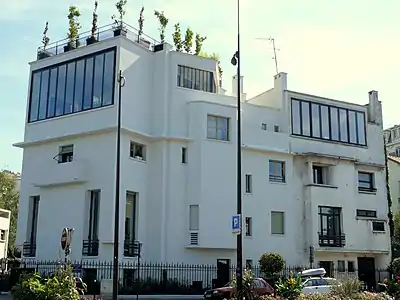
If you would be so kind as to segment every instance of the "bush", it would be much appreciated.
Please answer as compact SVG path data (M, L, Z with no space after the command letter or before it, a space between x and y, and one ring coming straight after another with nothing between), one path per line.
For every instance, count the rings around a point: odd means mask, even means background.
M245 273L243 275L243 281L242 298L246 298L244 299L249 300L255 299L255 297L253 293L253 283L255 278L253 273L251 269L246 269ZM233 285L236 286L236 277L234 277L232 281ZM235 299L239 296L236 292L235 294Z
M24 274L21 279L21 282L11 290L15 300L33 300L31 299L40 300L80 300L78 289L76 288L75 279L71 267L61 266L57 271L52 278L45 280L37 273L29 274ZM85 284L82 288L86 289Z
M297 299L300 294L302 291L303 286L302 279L300 276L295 278L292 277L291 273L289 278L285 280L280 279L277 284L276 286L276 290L277 294L285 299L294 300L292 299Z
M283 258L280 254L276 253L264 253L260 258L259 260L260 270L264 273L267 278L271 278L272 277L276 274L281 272L285 266L285 262Z
M333 295L338 296L342 299L346 299L348 298L353 299L360 291L363 283L356 278L348 278L346 279L340 280L337 285L333 285L331 286L331 290Z
M391 270L395 275L399 275L400 273L400 258L398 258L394 259L391 263L391 264L389 268L391 268Z
M340 296L336 296L331 294L322 294L318 293L308 294L303 294L301 295L296 299L301 300L341 300L348 299L369 300L390 300L394 299L392 298L388 295L384 293L377 293L363 292L356 295L355 294L355 298L341 298ZM284 298L279 297L267 296L263 296L258 300L284 300Z

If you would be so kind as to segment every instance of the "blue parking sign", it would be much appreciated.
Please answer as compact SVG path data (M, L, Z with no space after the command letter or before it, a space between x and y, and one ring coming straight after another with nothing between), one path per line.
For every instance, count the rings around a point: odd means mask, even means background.
M232 232L235 233L239 233L241 229L241 220L240 215L236 215L232 216Z

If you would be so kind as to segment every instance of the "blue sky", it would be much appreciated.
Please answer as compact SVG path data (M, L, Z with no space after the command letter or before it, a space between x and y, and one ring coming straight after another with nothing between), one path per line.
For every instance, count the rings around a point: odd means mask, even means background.
M272 87L272 77L275 72L271 43L257 39L273 36L276 40L279 70L288 73L288 85L289 89L362 104L368 101L368 90L377 90L383 103L384 123L385 127L400 123L397 86L400 75L400 24L397 20L400 3L395 0L385 0L383 5L378 2L355 0L284 0L280 1L260 0L241 0L242 71L245 92L250 96L255 95ZM81 22L83 31L89 30L93 3L87 0L64 1L34 0L19 0L3 2L0 12L0 36L4 46L0 48L0 129L0 169L21 170L22 150L11 147L13 143L22 141L23 137L29 69L28 62L35 59L36 49L40 44L45 21L49 22L49 37L54 41L65 38L68 26L67 15L69 4L77 5L82 13ZM190 25L192 30L208 37L203 46L205 51L219 53L225 77L224 86L231 90L231 77L236 70L229 63L236 46L236 0L205 0L199 1L177 0L128 0L126 21L136 27L141 5L145 7L144 33L158 38L157 22L153 14L154 9L163 10L169 21L167 40L171 41L172 26L179 21L183 30ZM111 23L110 17L115 13L115 0L99 0L99 26Z

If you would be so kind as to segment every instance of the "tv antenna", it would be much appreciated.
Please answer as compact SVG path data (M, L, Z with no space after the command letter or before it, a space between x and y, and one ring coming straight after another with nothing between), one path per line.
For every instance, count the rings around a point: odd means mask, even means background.
M275 45L275 39L272 37L268 37L270 38L257 38L255 39L262 40L266 40L271 42L273 47L274 56L272 58L275 62L276 75L277 74L279 73L278 68L278 64L277 55L276 51L280 51L280 49L277 49Z

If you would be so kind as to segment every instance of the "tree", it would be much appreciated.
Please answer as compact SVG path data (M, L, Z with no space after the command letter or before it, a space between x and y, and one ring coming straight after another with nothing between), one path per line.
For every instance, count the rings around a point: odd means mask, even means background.
M189 28L187 28L185 35L184 41L183 43L183 47L186 53L190 54L193 44L193 39L194 35L192 30Z
M182 50L182 36L180 26L179 22L178 24L177 22L174 26L173 40L176 50L176 51L181 52Z
M383 148L385 161L386 189L387 195L388 219L389 231L391 246L392 257L394 257L394 255L397 249L396 248L396 239L398 243L400 241L394 237L395 230L395 226L394 221L392 210L392 203L390 189L389 178L388 157L386 147L386 141L384 136L383 138Z
M260 258L259 260L260 270L265 274L267 278L271 278L276 274L282 271L285 265L285 262L283 258L280 254L276 253L264 253Z
M170 20L166 18L164 14L164 11L160 12L155 10L154 13L154 14L157 18L159 22L160 27L159 28L160 37L161 43L164 43L165 41L165 34L167 25L169 21Z
M9 239L8 244L10 252L13 253L15 241L17 224L18 214L19 192L15 188L15 176L13 173L6 171L0 171L0 208L12 211L11 212L10 220Z
M195 40L195 55L199 55L201 52L203 44L206 39L206 37L202 37L199 33L196 33Z

